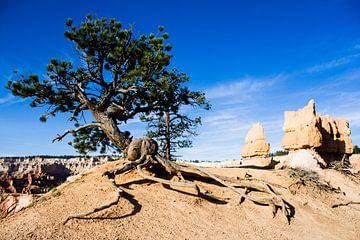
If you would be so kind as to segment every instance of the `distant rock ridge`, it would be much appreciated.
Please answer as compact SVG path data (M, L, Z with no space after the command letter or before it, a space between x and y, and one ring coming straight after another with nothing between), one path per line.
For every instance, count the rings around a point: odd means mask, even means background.
M0 157L0 197L2 193L17 193L38 194L45 193L53 187L58 185L67 180L69 176L76 175L111 159L108 156L104 157L83 157L63 158L29 157Z
M110 157L106 156L101 156L99 157L83 157L63 158L29 157L0 157L0 173L6 173L7 175L16 177L24 174L31 173L46 173L50 175L62 176L63 175L74 175L79 173L84 170L89 169L102 163L108 161Z

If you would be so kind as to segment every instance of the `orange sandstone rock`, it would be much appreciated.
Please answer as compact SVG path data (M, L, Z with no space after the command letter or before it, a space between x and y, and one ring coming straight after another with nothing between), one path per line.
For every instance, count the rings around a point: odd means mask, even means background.
M247 135L246 134L245 143L246 143L242 150L241 155L244 158L255 157L259 156L260 157L265 157L269 154L270 148L270 144L266 141L265 136L264 129L260 123L255 123L249 131Z

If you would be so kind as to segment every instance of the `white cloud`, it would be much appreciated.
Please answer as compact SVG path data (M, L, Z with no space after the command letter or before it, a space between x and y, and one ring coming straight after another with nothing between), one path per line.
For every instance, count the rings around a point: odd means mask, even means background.
M335 68L349 63L353 61L360 56L359 54L354 54L347 56L337 59L324 63L313 66L307 69L306 68L306 72L311 73L316 73L321 72Z
M252 93L255 93L272 86L277 83L286 79L285 75L280 74L272 77L256 78L248 76L244 78L237 80L233 81L229 81L210 88L205 91L206 95L210 100L215 99L229 97L236 97L247 96Z
M193 148L180 150L179 153L185 159L194 159L211 161L229 159L240 159L240 150L244 143L244 137L254 122L262 122L270 134L278 132L272 125L279 126L279 119L274 119L260 110L265 107L260 105L266 103L268 97L272 95L271 93L274 86L282 81L286 80L287 76L280 74L279 75L259 78L255 77L248 77L235 81L228 81L220 85L207 89L206 94L213 106L211 110L202 114L202 126L198 129L199 135L193 139Z
M202 122L205 124L216 125L227 123L233 121L236 117L235 115L227 111L222 111L224 112L217 112L216 115L212 115L204 118Z
M9 105L17 103L26 101L27 100L19 97L12 96L14 95L11 94L9 94L4 97L0 98L0 106L3 105Z
M1 105L13 102L15 99L15 97L13 95L9 94L4 97L0 98L0 105Z

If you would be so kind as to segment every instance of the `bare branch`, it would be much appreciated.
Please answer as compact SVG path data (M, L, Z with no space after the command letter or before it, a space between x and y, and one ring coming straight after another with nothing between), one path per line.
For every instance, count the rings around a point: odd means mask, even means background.
M116 91L117 93L126 94L132 91L134 92L138 92L137 91L139 88L139 86L131 86L128 88L122 88L116 89Z
M78 92L82 101L86 104L89 109L93 109L94 108L93 105L87 97L84 91L84 90L81 85L81 82L76 85L78 90Z
M79 127L73 130L67 130L64 134L60 135L58 135L55 139L54 138L52 142L59 141L61 141L64 137L70 133L74 135L77 132L83 129L90 127L99 127L100 129L101 125L100 123L88 123L90 124L86 124Z
M79 113L84 110L88 109L87 105L83 103L81 104L79 104L74 111L70 119L70 120L74 120Z

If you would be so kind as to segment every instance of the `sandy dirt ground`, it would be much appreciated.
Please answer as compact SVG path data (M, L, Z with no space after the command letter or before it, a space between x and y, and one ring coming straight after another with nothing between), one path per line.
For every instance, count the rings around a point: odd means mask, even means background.
M63 221L70 215L83 213L110 202L116 198L116 192L107 178L101 176L104 171L124 163L119 161L109 163L96 167L80 178L63 184L30 207L4 219L0 220L0 239L185 239L302 239L360 239L360 205L353 205L336 208L330 208L332 204L349 200L360 200L360 182L333 170L325 170L321 172L321 179L328 182L335 188L341 188L339 193L322 191L312 186L295 187L292 194L286 187L295 181L289 177L288 170L277 171L237 168L208 168L209 171L231 177L244 177L246 173L258 178L283 186L277 189L282 195L295 209L295 214L288 226L282 215L278 213L273 219L270 207L257 205L247 200L240 205L238 197L229 190L222 187L203 183L199 183L202 187L215 195L230 199L227 204L213 202L197 197L193 189L170 188L161 184L143 180L135 173L129 173L117 178L116 181L124 191L123 196L117 205L89 216L89 219L72 219L63 226Z

